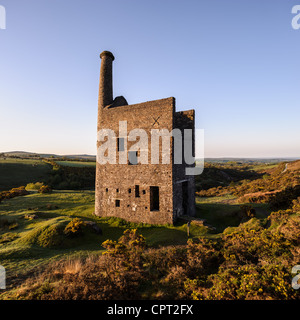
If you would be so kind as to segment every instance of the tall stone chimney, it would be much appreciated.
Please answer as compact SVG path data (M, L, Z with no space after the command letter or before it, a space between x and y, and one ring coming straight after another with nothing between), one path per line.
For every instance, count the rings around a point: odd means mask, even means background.
M101 124L101 112L104 107L113 103L113 84L112 67L112 63L114 59L114 57L112 53L108 51L103 51L100 55L101 60L100 79L99 86L98 109L98 131L99 131Z
M103 51L100 55L101 60L100 79L99 85L98 108L97 132L102 128L102 123L101 125L103 109L104 107L113 103L113 101L112 64L114 57L112 53L108 51ZM100 189L101 191L101 172L100 165L97 161L96 166L96 170L95 203L95 215L101 215L101 201L102 199ZM100 144L97 140L97 150Z
M104 51L100 54L101 62L100 78L99 89L99 107L104 107L107 105L111 104L113 101L113 93L112 72L112 63L114 59L114 57L112 53L108 51Z

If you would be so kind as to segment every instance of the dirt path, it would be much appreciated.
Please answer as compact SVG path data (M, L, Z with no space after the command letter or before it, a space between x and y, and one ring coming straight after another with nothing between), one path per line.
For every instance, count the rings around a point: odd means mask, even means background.
M288 167L288 163L286 163L285 166L284 170L280 173L282 173L286 172Z

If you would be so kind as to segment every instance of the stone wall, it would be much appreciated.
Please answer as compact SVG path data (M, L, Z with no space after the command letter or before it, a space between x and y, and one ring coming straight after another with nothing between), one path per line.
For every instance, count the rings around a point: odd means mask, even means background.
M184 158L184 145L182 148L183 164L173 164L173 196L174 216L174 220L175 220L182 215L186 215L195 216L195 185L194 176L186 175L185 167L194 167L194 165L189 165L185 163ZM174 118L174 127L180 129L182 133L182 137L184 137L184 129L190 129L195 130L195 123L194 125L195 114L194 110L188 110L186 111L176 112ZM192 145L193 151L192 155L195 156L195 137L193 134Z
M173 176L172 163L166 164L150 164L151 155L150 140L149 142L149 164L140 164L135 165L121 164L108 164L102 165L97 163L96 181L97 187L97 192L96 215L101 216L111 216L120 217L130 221L157 224L173 224ZM173 120L175 108L175 98L169 98L147 102L139 104L122 106L102 109L101 127L114 130L118 136L119 121L127 120L127 131L138 128L144 129L150 138L151 129L158 129L163 128L171 132L173 125ZM159 186L159 211L150 211L150 186ZM136 142L128 142L127 149L129 150ZM136 197L135 186L139 186L139 197ZM98 141L98 148L100 144Z

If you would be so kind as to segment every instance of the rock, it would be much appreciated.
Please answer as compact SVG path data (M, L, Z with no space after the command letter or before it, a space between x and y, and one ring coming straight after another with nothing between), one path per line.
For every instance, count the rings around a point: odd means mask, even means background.
M48 210L54 210L59 208L55 205L51 204L47 204L46 207Z
M194 224L200 226L204 226L211 230L211 231L215 231L216 229L216 228L212 226L207 223L206 219L204 219L188 216L181 216L180 218L186 221L190 221L191 224Z
M102 235L102 230L95 222L89 221L84 221L84 222L86 225L87 226L91 228L94 232L100 235Z
M25 214L24 218L30 220L36 219L39 217L35 214Z

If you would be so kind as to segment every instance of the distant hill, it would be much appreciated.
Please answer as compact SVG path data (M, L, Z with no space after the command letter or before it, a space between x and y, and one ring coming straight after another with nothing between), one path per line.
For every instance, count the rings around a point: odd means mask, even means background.
M67 158L78 159L91 160L96 161L96 156L92 155L82 154L84 155L69 155L61 156Z
M243 163L277 163L287 161L292 161L299 160L300 158L300 157L293 157L273 158L233 158L227 157L225 158L205 158L205 162L220 163L234 162Z
M4 156L11 157L50 157L52 156L57 157L57 155L53 154L40 154L31 152L21 151L12 151L10 152L6 152L0 153Z
M0 156L8 157L31 158L51 158L49 157L58 158L62 158L80 160L96 161L96 155L80 154L76 155L61 155L53 154L39 153L23 151L12 151L8 152L0 152ZM218 163L222 163L235 162L243 164L248 164L263 163L267 164L284 162L285 161L291 161L300 160L300 157L271 158L243 158L225 157L223 158L205 158L205 162ZM201 160L200 159L196 159L196 162Z
M80 154L82 155L64 155L50 154L38 153L22 151L9 151L11 152L6 152L0 153L3 157L9 157L28 158L40 158L38 157L45 158L51 158L49 157L58 158L77 159L96 161L96 156L94 155Z

